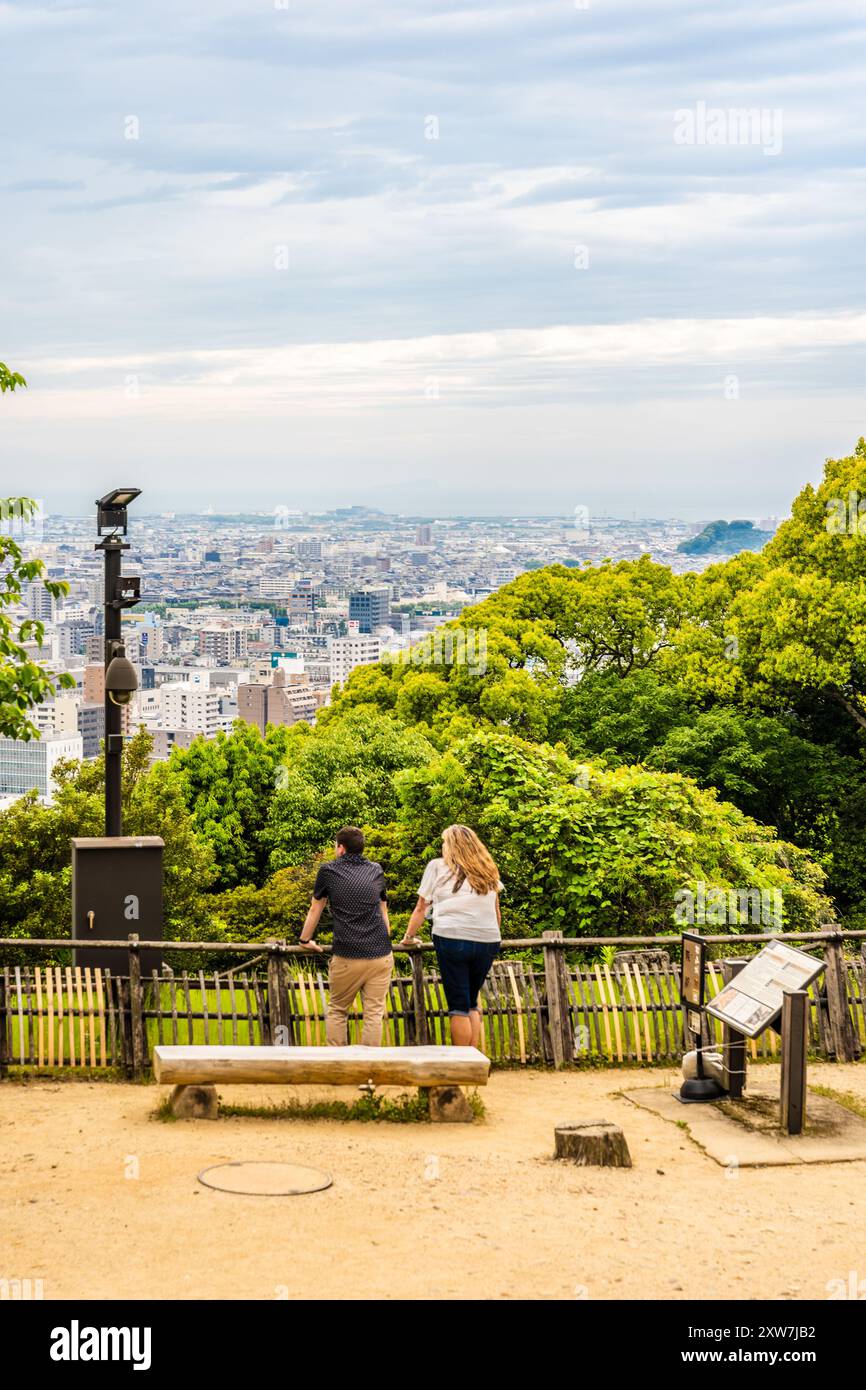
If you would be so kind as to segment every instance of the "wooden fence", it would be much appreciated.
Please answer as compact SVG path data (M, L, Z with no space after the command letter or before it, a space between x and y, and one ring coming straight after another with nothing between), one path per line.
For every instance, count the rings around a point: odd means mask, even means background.
M140 966L142 943L133 937L111 944L123 973L75 965L8 965L0 967L0 1077L10 1068L114 1068L139 1079L149 1073L152 1048L159 1043L323 1044L328 992L326 959L285 942L233 945L221 942L163 943L164 950L241 956L232 968L143 975ZM495 1065L567 1065L678 1062L684 1046L677 938L567 938L548 932L539 940L505 942L505 954L495 963L481 996L485 1049ZM825 974L810 990L810 1047L814 1056L854 1061L866 1045L866 933L831 932L785 936L824 954ZM397 951L398 965L390 988L383 1040L394 1045L447 1042L447 1007L431 946ZM766 942L766 936L707 937L707 941L741 954ZM748 1046L754 1059L778 1057L778 1036L770 1029ZM64 941L38 942L12 939L0 945L37 954L70 946ZM708 995L713 996L722 987L724 959L708 964ZM721 1044L721 1025L708 1017L705 1042ZM350 1017L350 1042L359 1040L361 1015ZM614 958L586 959L603 946L617 950Z

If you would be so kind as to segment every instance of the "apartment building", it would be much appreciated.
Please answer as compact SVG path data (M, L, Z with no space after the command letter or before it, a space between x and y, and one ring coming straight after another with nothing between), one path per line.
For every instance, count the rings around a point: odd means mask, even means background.
M199 654L212 660L215 664L224 666L245 658L247 654L248 629L240 624L231 625L210 625L200 628L198 635L198 648Z
M219 730L225 727L221 709L221 697L218 691L184 682L160 686L159 693L162 699L162 727L167 730L184 730L207 737L214 737Z
M332 686L337 682L344 683L352 670L361 665L373 664L381 658L382 642L378 637L358 633L332 639L329 649L330 682Z
M237 712L240 719L256 726L263 734L268 725L289 725L304 720L312 722L327 697L325 690L311 684L306 674L291 673L282 668L272 669L268 679L262 671L252 673L254 678L237 686Z

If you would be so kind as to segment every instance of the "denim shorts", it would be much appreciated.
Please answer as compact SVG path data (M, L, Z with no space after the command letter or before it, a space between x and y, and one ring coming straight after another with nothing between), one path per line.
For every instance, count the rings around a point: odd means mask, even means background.
M501 942L481 942L439 936L434 933L433 938L440 973L446 997L449 1015L466 1016L472 1010L477 1008L479 992L500 949Z

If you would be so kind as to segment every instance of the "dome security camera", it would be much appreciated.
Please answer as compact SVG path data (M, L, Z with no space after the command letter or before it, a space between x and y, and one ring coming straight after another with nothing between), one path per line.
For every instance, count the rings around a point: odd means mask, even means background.
M105 689L112 703L123 706L129 704L139 685L134 667L125 655L115 655L106 670L105 677Z

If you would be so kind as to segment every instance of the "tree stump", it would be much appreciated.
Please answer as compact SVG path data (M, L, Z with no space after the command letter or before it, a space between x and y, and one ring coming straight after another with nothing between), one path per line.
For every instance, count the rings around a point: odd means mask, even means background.
M474 1113L460 1086L426 1087L429 1104L429 1113L431 1122L450 1123L470 1123L474 1121Z
M176 1085L171 1093L170 1106L172 1114L179 1119L216 1119L219 1112L219 1104L215 1087L211 1085Z
M603 1121L581 1124L564 1124L555 1127L555 1158L568 1160L582 1166L606 1166L628 1168L632 1166L630 1155L624 1134L620 1127Z

